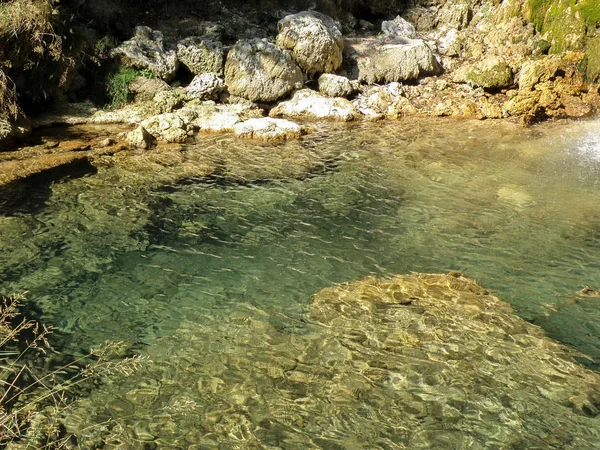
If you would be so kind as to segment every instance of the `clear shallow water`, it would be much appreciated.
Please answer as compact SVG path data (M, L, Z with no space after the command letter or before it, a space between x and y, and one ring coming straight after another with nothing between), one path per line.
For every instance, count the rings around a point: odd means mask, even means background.
M211 354L257 351L246 347L248 337L236 341L236 317L248 316L275 332L300 338L313 332L306 318L311 296L323 288L371 274L385 277L397 273L463 271L512 305L519 315L542 326L554 337L588 355L580 359L597 369L600 358L600 299L575 295L585 285L600 290L600 123L546 125L528 130L508 124L430 120L316 129L304 141L277 147L246 144L227 136L199 137L195 144L171 150L148 170L148 163L127 155L122 164L100 163L96 174L58 182L38 196L45 201L0 217L0 292L29 291L29 308L40 320L58 327L57 344L68 354L88 351L90 347L106 340L124 340L137 352L151 354L165 379L184 363L202 372L202 359ZM217 340L184 356L188 333ZM220 167L206 177L189 168L201 160ZM252 156L235 164L236 151ZM230 376L244 379L243 365ZM105 413L114 418L123 413L117 408ZM347 446L322 448L362 448L359 441ZM263 330L255 339L268 339L269 332ZM286 164L273 163L285 157Z

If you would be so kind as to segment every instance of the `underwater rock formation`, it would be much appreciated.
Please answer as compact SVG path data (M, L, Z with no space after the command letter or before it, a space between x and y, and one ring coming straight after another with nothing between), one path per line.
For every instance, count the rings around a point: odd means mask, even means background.
M206 446L286 447L321 448L343 442L360 447L413 448L499 448L548 446L560 448L594 448L600 428L600 376L573 361L565 347L546 337L541 329L515 316L510 307L464 274L452 273L444 275L414 274L385 279L369 277L322 290L313 297L308 317L316 322L293 334L269 322L267 311L239 308L220 320L218 326L184 321L173 335L160 338L145 351L151 362L137 374L107 384L65 416L64 425L85 446L99 446L110 437L112 443L135 447L144 444L175 447Z

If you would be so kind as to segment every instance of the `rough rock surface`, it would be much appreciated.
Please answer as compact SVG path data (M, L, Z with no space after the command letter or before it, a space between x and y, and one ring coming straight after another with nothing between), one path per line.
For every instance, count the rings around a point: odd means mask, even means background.
M207 72L200 75L197 75L185 89L188 95L191 99L208 100L217 100L222 91L226 88L223 79L219 77L216 73Z
M136 102L140 102L152 100L159 92L167 91L171 89L170 85L163 80L158 78L149 78L138 76L129 85L129 90L134 96Z
M489 89L498 89L510 87L513 83L513 74L511 69L504 59L494 56L490 56L470 66L466 66L462 69L457 70L453 78L454 82L467 82L473 86L477 87L481 87Z
M378 38L355 38L346 40L346 50L347 69L351 78L370 84L382 82L388 83L415 79L427 75L432 75L440 72L441 68L430 48L424 41L418 39L407 41L407 43L395 43L391 40Z
M318 87L320 93L329 97L347 97L353 94L358 88L357 83L354 82L345 77L332 74L322 74L318 79Z
M177 56L175 51L165 49L162 32L154 31L150 28L146 26L138 26L132 39L124 42L112 51L111 55L120 59L123 64L140 69L148 69L161 78L168 81L174 78L178 65Z
M251 40L239 40L228 53L225 66L225 82L231 94L253 101L264 102L272 102L282 97L291 91L303 87L303 77L302 72L289 53L279 48L265 39L253 39Z
M343 98L328 98L320 95L314 91L307 89L296 91L290 100L280 103L270 111L270 117L279 117L281 116L295 118L322 119L349 121L357 119L359 115L350 101Z
M192 74L199 75L207 72L211 72L221 76L223 72L224 56L223 44L219 41L211 38L201 37L189 37L182 40L177 43L177 57L180 63L189 69Z
M136 129L126 134L125 140L130 146L134 148L147 149L151 146L154 140L153 136L140 124Z
M283 119L278 119L267 117L250 119L236 124L233 128L234 134L243 138L254 139L266 141L279 141L301 137L302 133L302 127L294 122Z
M416 32L415 28L411 23L399 16L390 21L382 21L381 29L384 35L390 38L401 38L409 40L416 38Z
M302 69L310 76L317 73L326 73L333 72L342 65L344 43L341 32L331 18L316 12L303 11L297 14L289 15L279 21L278 26L279 32L276 39L276 44L282 48L291 50L294 58Z

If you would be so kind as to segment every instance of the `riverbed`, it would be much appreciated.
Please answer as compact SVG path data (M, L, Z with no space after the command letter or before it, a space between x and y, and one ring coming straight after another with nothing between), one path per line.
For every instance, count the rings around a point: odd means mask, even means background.
M77 356L106 341L123 341L131 354L149 355L153 362L136 383L145 383L144 401L128 387L95 421L126 419L149 442L161 435L165 446L202 441L204 431L196 429L195 440L182 441L177 430L165 431L165 420L134 418L139 401L146 408L160 400L160 378L188 366L191 381L206 357L251 351L247 339L269 339L269 328L299 341L315 331L307 315L312 296L324 288L370 275L381 277L414 272L440 273L455 270L467 274L512 306L517 315L543 328L553 338L571 347L579 362L596 371L600 366L600 249L600 122L549 123L529 128L505 122L408 119L394 122L315 126L302 140L280 144L249 144L228 135L202 135L171 152L180 155L158 165L130 155L120 164L116 155L77 173L51 179L40 185L23 185L15 202L6 202L0 213L0 293L27 292L26 310L39 321L57 328L54 346L66 355ZM293 445L276 444L277 429L271 429L255 448L312 448L301 438ZM366 448L359 442L314 439L311 444L323 448ZM261 333L244 336L233 332L243 319L263 325ZM192 170L199 152L221 170ZM185 353L187 335L205 340L201 350ZM223 376L243 381L246 368L227 366ZM302 427L298 420L280 410L282 428ZM201 398L181 399L181 410L193 412ZM206 378L216 384L203 388L217 392L222 379L216 375ZM370 441L373 448L404 448L398 440L396 447ZM474 437L473 446L463 448L488 448ZM246 425L230 426L252 429L253 416ZM238 149L248 149L235 164Z

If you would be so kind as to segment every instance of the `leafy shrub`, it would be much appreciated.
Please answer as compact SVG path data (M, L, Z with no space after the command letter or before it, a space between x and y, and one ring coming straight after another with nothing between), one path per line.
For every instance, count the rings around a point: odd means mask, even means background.
M156 78L155 74L147 69L138 69L116 64L110 65L104 79L106 96L106 104L111 108L117 108L132 100L132 95L129 88L130 83L139 76L147 78Z

